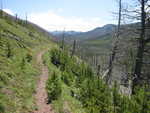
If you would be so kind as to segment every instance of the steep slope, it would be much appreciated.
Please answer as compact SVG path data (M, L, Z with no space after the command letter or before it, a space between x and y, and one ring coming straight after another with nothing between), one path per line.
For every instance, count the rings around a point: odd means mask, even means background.
M35 25L25 21L19 19L15 19L15 18L3 12L3 17L1 14L0 21L0 113L28 113L34 109L37 108L35 107L33 94L35 93L35 85L38 78L38 76L40 72L38 66L35 61L36 54L43 49L52 46L51 36L45 31L39 27Z
M46 87L48 95L48 102L52 104L53 108L55 111L55 113L149 113L150 106L149 105L150 100L149 97L149 87L146 87L146 85L143 89L142 87L138 88L137 89L136 95L127 96L129 95L124 93L122 88L122 92L119 92L120 86L117 82L110 88L101 78L99 74L99 76L95 74L89 65L75 56L71 57L68 51L59 49L51 49L53 50L47 52L44 57L45 61L47 65L51 76L49 76L47 83L47 87ZM126 91L127 87L125 87L124 91ZM143 101L144 103L144 108L143 105Z

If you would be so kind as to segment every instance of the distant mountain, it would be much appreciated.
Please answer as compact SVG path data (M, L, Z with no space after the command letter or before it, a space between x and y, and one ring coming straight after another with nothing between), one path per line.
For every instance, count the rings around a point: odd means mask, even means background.
M81 40L94 39L98 37L104 36L105 35L110 34L114 32L116 28L116 25L110 24L108 24L102 27L99 27L87 32L82 32L68 31L69 32L65 31L67 32L59 31L51 32L57 39L61 39L63 35L63 33L64 33L66 40L71 41L75 39L77 40Z
M50 32L55 38L55 39L59 41L60 39L61 41L64 34L65 38L66 39L69 41L70 41L71 38L71 40L75 38L77 34L78 35L82 33L83 32L70 31L53 31L55 32Z
M57 36L58 35L62 35L64 33L68 35L76 35L81 33L82 32L70 31L64 31L66 32L62 31L54 31L50 33L52 33L52 34Z
M117 25L109 24L102 27L99 27L95 29L81 34L77 36L77 38L85 40L83 39L92 39L98 37L100 37L104 35L113 33L115 31L116 27L116 26Z

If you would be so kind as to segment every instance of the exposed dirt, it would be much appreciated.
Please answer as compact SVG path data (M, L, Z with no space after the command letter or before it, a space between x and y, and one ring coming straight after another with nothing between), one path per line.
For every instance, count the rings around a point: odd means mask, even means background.
M32 113L54 113L54 111L52 109L51 105L47 104L47 96L48 98L47 93L45 88L46 86L46 82L48 78L48 68L44 65L42 59L42 55L46 52L44 51L40 52L37 56L37 63L40 64L42 73L41 72L40 78L38 82L35 96L37 108L37 110Z

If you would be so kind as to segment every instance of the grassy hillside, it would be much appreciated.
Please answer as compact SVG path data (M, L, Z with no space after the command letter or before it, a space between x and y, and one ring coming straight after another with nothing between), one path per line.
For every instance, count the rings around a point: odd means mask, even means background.
M38 66L35 61L36 55L39 51L52 45L51 36L50 36L43 30L33 24L29 23L26 23L25 21L18 19L16 20L9 15L8 15L4 13L2 18L1 16L0 21L0 113L27 113L31 110L35 108L33 95L35 91L35 84L38 77L40 70L39 72Z

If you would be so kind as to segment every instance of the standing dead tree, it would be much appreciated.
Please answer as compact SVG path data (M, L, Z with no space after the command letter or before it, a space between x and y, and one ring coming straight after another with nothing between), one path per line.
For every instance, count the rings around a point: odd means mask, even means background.
M76 40L74 40L73 45L71 56L72 57L73 57L76 51Z
M28 24L28 16L26 12L25 17L25 24Z
M16 22L18 20L18 16L16 12L15 17Z
M132 88L133 94L135 93L135 87L141 84L142 76L142 74L143 60L145 47L148 42L150 42L150 38L147 38L147 40L145 35L146 33L146 25L149 25L149 16L147 21L147 16L148 16L146 12L146 4L147 4L149 0L138 0L140 4L141 8L140 10L141 14L140 19L141 17L140 22L141 20L140 24L141 24L140 28L141 26L140 31L140 36L138 40L138 45L136 59L135 63L134 76Z
M3 16L3 1L1 0L1 4L0 15L1 19ZM1 34L1 29L0 32L0 46L2 46L1 39L2 35Z
M115 36L115 40L112 50L109 61L108 72L108 73L106 77L106 83L109 84L110 84L112 75L113 65L113 64L115 60L116 55L116 51L118 47L120 32L121 23L121 19L122 5L122 0L119 0L119 13L118 24L117 31Z
M1 7L0 12L0 16L3 17L3 0L1 0Z
M61 47L63 51L65 47L64 48L65 44L64 46L65 42L65 28L62 34L62 42Z
M101 69L101 65L99 64L97 67L97 76L101 75L100 74Z

